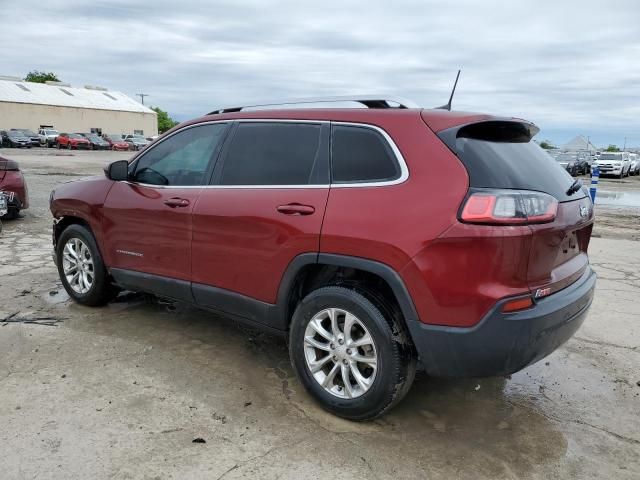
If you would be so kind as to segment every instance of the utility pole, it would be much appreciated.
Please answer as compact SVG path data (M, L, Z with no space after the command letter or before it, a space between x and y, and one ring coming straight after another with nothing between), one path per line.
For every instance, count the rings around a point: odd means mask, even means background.
M626 147L627 137L625 137L624 140L623 152L626 151Z
M138 96L141 98L141 102L144 106L144 97L149 96L148 94L142 93L137 93L136 96Z

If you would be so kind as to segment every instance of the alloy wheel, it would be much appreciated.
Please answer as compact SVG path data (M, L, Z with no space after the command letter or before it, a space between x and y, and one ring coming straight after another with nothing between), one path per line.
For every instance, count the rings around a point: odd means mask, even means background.
M376 377L378 360L375 342L364 324L353 314L343 309L337 308L328 308L317 313L309 322L306 328L304 338L304 352L307 367L319 385L327 392L337 397L349 399L359 397L368 391L372 386Z
M64 245L63 256L63 270L66 280L73 291L79 294L85 294L90 291L93 286L95 279L93 258L90 250L86 244L78 238L72 238Z

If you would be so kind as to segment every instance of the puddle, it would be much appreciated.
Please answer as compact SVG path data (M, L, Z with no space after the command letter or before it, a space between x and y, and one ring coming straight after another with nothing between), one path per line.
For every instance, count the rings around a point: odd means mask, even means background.
M595 203L598 205L606 205L630 207L640 207L640 192L620 192L598 191L596 197Z

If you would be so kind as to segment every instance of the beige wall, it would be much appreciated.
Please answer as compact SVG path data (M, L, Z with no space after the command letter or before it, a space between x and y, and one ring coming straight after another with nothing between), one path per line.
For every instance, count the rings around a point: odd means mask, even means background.
M55 129L61 132L89 132L91 128L101 128L103 133L131 133L135 130L142 130L145 136L158 135L156 113L142 113L53 106L4 102L0 102L0 129L6 130L12 128L28 128L36 132L43 125L51 125Z

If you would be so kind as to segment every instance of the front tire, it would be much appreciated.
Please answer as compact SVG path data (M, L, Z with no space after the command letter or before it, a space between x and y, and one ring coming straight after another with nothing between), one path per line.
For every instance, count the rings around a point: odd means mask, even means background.
M4 220L14 220L18 218L20 210L17 208L9 208L7 214L1 217Z
M58 272L63 285L70 297L78 303L89 306L101 306L112 300L117 292L116 288L112 285L106 268L104 264L93 235L86 227L77 224L68 226L61 234L56 247L56 256Z
M378 301L374 303L362 293L353 289L334 286L329 286L313 291L299 303L293 315L289 340L289 349L292 364L299 380L307 390L325 409L338 416L357 421L367 420L380 416L400 401L407 393L415 375L416 357L405 328L398 316Z

